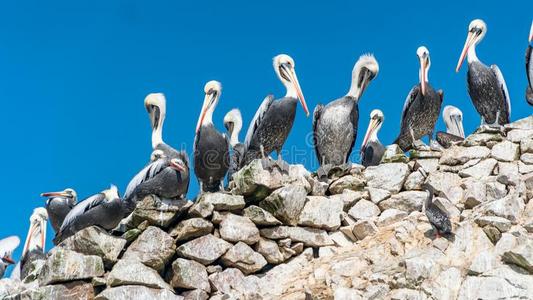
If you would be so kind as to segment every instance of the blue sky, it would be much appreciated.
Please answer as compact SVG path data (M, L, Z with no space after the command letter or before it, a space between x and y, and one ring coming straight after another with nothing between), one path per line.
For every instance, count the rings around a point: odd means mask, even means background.
M222 118L229 109L237 106L241 109L246 127L263 98L270 92L280 97L285 93L272 68L272 56L285 52L294 58L300 83L311 111L317 103L326 103L345 94L349 88L352 68L358 57L365 52L374 53L380 65L380 72L361 100L357 149L361 143L371 110L378 107L385 112L385 122L379 136L383 143L392 143L399 129L400 115L406 95L418 79L417 46L426 45L433 61L428 77L433 87L445 89L445 103L459 106L464 114L466 134L472 132L480 122L466 91L466 67L456 74L454 70L465 39L469 22L475 18L485 19L489 31L478 48L478 57L487 64L498 64L506 79L512 102L512 119L524 118L533 112L524 99L526 80L524 65L533 2L516 5L487 1L479 1L431 4L427 1L398 1L389 4L373 1L335 1L325 6L323 1L268 1L264 3L249 1L180 3L172 1L69 1L44 2L14 1L0 5L0 99L4 113L0 121L2 132L2 190L3 216L0 222L0 238L14 233L25 239L29 217L33 208L44 203L38 193L73 187L82 199L115 183L123 191L129 180L147 161L151 151L149 122L143 104L144 97L151 92L164 92L167 97L167 117L164 134L166 142L178 148L182 145L191 153L195 126L203 98L203 85L214 78L223 84L222 97L214 115L216 126L222 130ZM312 117L306 118L300 106L295 124L284 148L300 154L289 160L315 166L314 152L305 141L311 127ZM192 178L189 198L193 198L197 190L196 178ZM436 129L441 130L445 127L440 119ZM49 226L49 241L53 234ZM22 245L14 255L19 256Z

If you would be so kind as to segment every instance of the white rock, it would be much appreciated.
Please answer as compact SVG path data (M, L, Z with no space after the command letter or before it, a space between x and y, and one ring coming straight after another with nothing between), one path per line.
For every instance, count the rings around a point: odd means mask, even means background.
M393 193L398 193L401 189L409 173L409 169L407 164L401 163L388 163L375 166L369 167L364 171L364 175L367 181L367 186L374 188L378 188L387 190Z
M496 159L491 158L480 161L478 164L468 168L460 171L459 174L462 177L473 177L479 179L486 177L491 175L497 163Z
M266 210L284 223L290 225L296 225L300 214L305 204L307 192L302 186L289 185L276 190L264 200L260 202L260 207Z
M470 160L480 158L485 158L490 155L490 151L487 147L481 146L465 147L457 146L453 146L448 149L444 151L439 161L441 164L450 165L456 165L463 164Z
M517 160L519 156L519 145L508 141L503 141L493 146L491 150L491 156L496 159L500 161L508 161L506 162Z
M515 129L507 133L507 137L506 138L510 141L515 143L519 143L520 141L533 138L533 129Z
M386 226L392 224L401 220L407 217L408 216L407 212L400 210L392 208L391 209L387 209L382 212L378 219L377 224L379 226Z
M424 291L435 299L457 299L462 280L461 270L454 267L450 267L439 274L434 280L426 281L422 284L422 288Z
M520 152L523 153L533 153L533 138L529 138L531 139L524 139L520 141Z
M495 227L501 232L506 232L511 228L512 224L508 219L500 217L494 216L481 216L477 218L476 217L475 221L479 226L483 227L487 225L491 225Z
M471 264L468 268L468 275L478 275L486 272L492 270L500 265L499 256L495 254L492 250L483 250L478 253L474 258Z
M368 236L374 235L377 231L378 230L376 226L372 221L366 220L363 220L356 222L355 226L354 224L353 232L357 239L361 240Z
M356 220L367 219L372 219L376 217L380 214L380 210L379 207L372 202L367 200L361 199L363 200L358 201L348 212L348 214Z
M368 187L367 188L367 189L369 193L370 199L373 203L378 204L382 201L390 197L391 195L392 194L388 191L383 189Z
M349 288L341 287L336 288L334 294L334 299L337 300L358 300L363 299L358 290Z
M259 231L253 222L249 218L232 214L226 214L223 218L220 224L219 232L221 236L224 240L232 242L236 242L241 241L249 245L254 244L260 239Z
M522 162L529 165L533 164L533 153L525 153L521 155L520 158Z
M422 205L424 201L427 197L427 192L423 191L407 191L391 196L390 198L383 201L379 203L379 207L383 210L393 208L401 210L408 212L416 211L420 211L422 209Z
M407 178L404 184L404 189L407 190L419 190L423 189L421 187L424 182L426 178L421 172L417 171L412 173L411 173Z
M461 185L465 192L464 196L465 204L464 202L466 208L472 208L486 201L487 188L485 183L472 177L469 177L464 179Z
M486 203L481 206L480 207L483 213L490 216L496 216L509 219L510 221L515 222L519 218L525 207L524 201L518 195L515 191L504 197L504 198L489 202Z
M343 210L344 203L338 199L329 199L325 197L317 196L308 196L306 204L300 214L298 224L301 225L330 230L335 230L339 228L341 224L341 217Z

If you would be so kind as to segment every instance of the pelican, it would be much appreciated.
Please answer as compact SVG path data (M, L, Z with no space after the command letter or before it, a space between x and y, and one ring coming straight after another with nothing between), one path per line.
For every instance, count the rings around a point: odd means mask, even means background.
M94 225L99 226L107 230L110 230L116 227L122 219L124 214L124 205L119 196L117 187L111 184L111 187L80 202L68 213L59 231L54 238L54 242L56 245L65 239L73 235L77 232L83 229Z
M296 75L294 61L289 55L281 54L274 57L273 62L274 69L278 77L286 88L286 94L282 99L274 100L274 95L268 95L262 102L249 126L244 143L246 150L243 161L243 166L258 158L266 158L271 152L276 151L278 156L278 164L282 169L286 169L287 165L282 161L281 152L283 146L293 125L296 112L296 105L299 100L307 116L310 115Z
M226 128L230 137L230 143L232 150L232 154L230 160L230 164L227 177L229 183L232 179L232 175L237 171L238 171L241 164L242 157L244 153L244 144L239 141L239 134L242 128L242 117L239 109L232 109L225 115L224 120L224 125Z
M204 88L205 96L199 119L197 124L194 145L194 169L200 185L200 192L215 192L223 189L222 183L228 170L230 158L229 155L229 142L225 134L220 133L214 126L212 120L212 116L221 94L221 84L217 81L209 81Z
M444 107L443 112L443 119L445 123L446 127L446 132L437 131L436 138L440 145L445 148L449 148L453 142L459 142L463 140L465 136L463 128L462 120L463 116L461 110L453 106L449 105Z
M527 102L531 105L533 105L533 54L532 56L533 48L532 44L533 40L533 21L530 29L529 40L528 38L529 43L528 47L526 51L526 73L528 81L528 85L526 89L526 98Z
M441 234L448 234L452 232L452 226L447 213L435 204L432 201L434 195L434 191L433 187L428 184L425 184L424 187L428 195L424 204L425 208L425 213L431 225L435 230L436 238L440 238Z
M369 166L374 166L379 164L385 151L385 147L380 142L377 135L382 125L384 120L384 116L382 111L378 109L374 109L370 115L370 121L363 142L361 149L362 161L362 165L366 167Z
M440 110L443 99L443 90L435 91L428 81L428 72L431 65L429 52L426 47L422 46L417 49L417 54L420 63L419 78L420 83L416 85L412 88L405 101L402 113L400 134L394 143L399 145L402 150L407 151L414 147L420 148L415 142L427 134L432 145L434 127L440 113Z
M19 246L20 242L19 237L15 236L11 236L0 240L0 280L3 276L6 268L11 264L15 264L14 259L13 261L12 255L13 251Z
M48 217L46 209L41 207L39 207L34 209L32 214L30 217L30 226L28 231L19 263L15 267L11 276L11 278L23 280L29 273L27 267L32 262L36 260L45 258L46 229Z
M367 87L372 80L379 73L379 66L374 56L370 54L360 56L352 71L351 87L346 95L338 99L331 102L325 106L320 104L315 107L313 118L313 138L316 155L321 166L317 172L320 177L327 176L328 170L333 166L338 166L347 163L357 137L357 133L359 113L358 104L360 98Z
M482 118L482 125L496 126L510 123L511 105L508 90L503 76L498 66L494 65L488 67L479 60L476 54L476 45L482 40L486 33L487 28L485 22L479 19L471 21L468 30L468 34L460 57L455 71L458 72L466 55L468 64L467 80L468 82L468 91L471 99L476 109Z
M53 229L57 234L66 216L70 211L77 203L77 193L72 188L68 188L64 190L57 192L50 192L42 193L40 197L47 197L46 206L47 213Z

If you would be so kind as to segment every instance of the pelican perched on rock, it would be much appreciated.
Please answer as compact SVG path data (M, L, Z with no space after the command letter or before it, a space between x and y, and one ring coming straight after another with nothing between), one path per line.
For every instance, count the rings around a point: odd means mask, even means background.
M117 187L111 184L111 187L80 202L68 213L59 231L54 238L54 242L56 245L65 239L73 235L77 232L83 229L94 225L110 230L116 227L120 222L124 215L124 205L119 196Z
M19 237L15 236L11 236L0 240L0 280L3 276L6 268L10 265L15 263L12 257L12 254L19 245L20 241Z
M526 89L526 98L527 102L531 105L533 105L533 53L532 55L533 49L533 22L532 22L530 30L529 39L528 38L529 43L528 47L526 51L526 73L528 81L528 85Z
M48 216L46 209L41 207L39 207L34 209L32 214L29 219L30 225L26 238L20 260L15 267L11 276L11 278L18 279L23 279L29 274L28 267L33 261L45 258L45 254L46 232Z
M379 66L373 55L368 54L360 56L353 69L352 74L351 87L346 95L325 105L318 104L314 110L313 121L313 137L316 154L319 162L321 166L317 172L320 178L328 174L328 170L333 166L338 166L347 163L357 137L357 133L359 114L358 101L369 84L379 71Z
M47 214L53 229L57 234L66 216L70 211L77 203L77 193L72 188L68 188L64 190L57 192L48 192L40 194L43 197L47 197L46 206Z
M229 142L226 136L218 131L215 127L212 120L212 116L221 95L221 84L217 81L209 81L204 88L205 96L199 119L197 124L194 145L194 169L200 184L200 188L201 192L215 192L223 189L222 183L228 170L230 160L229 153Z
M422 46L417 49L417 54L420 63L419 78L420 83L416 85L412 88L405 101L402 113L400 134L394 143L398 144L403 151L407 151L414 147L419 148L416 141L426 135L430 138L430 145L433 140L433 135L434 127L440 113L441 106L443 99L443 90L435 91L429 83L428 74L431 63L428 49Z
M267 96L262 102L249 126L245 139L245 143L246 150L243 161L243 166L258 158L266 158L271 152L276 151L278 156L278 164L283 170L287 170L287 164L282 162L281 151L292 127L295 118L297 102L300 102L307 116L309 112L295 72L295 62L289 55L281 54L274 57L273 62L274 69L278 77L286 88L286 94L283 98L275 100L273 95Z
M476 45L482 40L486 33L487 29L485 22L479 19L475 19L469 25L467 38L456 68L456 72L458 72L466 55L468 64L467 80L468 82L468 91L472 101L476 109L482 118L482 125L488 124L494 126L503 125L510 122L511 106L508 90L503 76L497 65L486 66L479 60L476 54Z
M463 140L465 136L462 122L463 116L461 110L453 106L449 105L444 107L443 112L443 119L445 123L446 127L446 132L437 131L436 137L437 141L441 146L445 148L449 148L454 142L459 142Z
M227 177L229 183L232 179L232 175L239 170L244 152L245 151L245 147L243 143L239 142L239 134L242 128L242 117L239 109L232 109L225 115L224 120L224 125L226 128L230 137L230 145L232 149L232 152L230 160L230 164Z
M378 133L383 123L384 119L384 115L382 111L378 109L374 109L370 115L370 121L363 142L361 149L362 165L366 167L369 166L374 166L379 164L385 152L385 147L381 143L378 138Z
M436 238L438 238L443 234L448 234L452 232L452 227L447 213L435 204L434 204L432 200L434 195L434 190L432 186L428 184L425 184L424 187L428 195L424 204L425 208L425 213L431 225L435 230Z

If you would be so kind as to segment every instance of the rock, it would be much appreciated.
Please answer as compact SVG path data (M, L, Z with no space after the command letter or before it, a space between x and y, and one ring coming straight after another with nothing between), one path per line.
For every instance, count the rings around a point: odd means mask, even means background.
M520 177L518 165L516 162L508 163L504 162L500 162L499 161L497 171L498 169L498 174L497 181L505 185L507 185L518 186L520 182Z
M481 277L467 276L463 282L459 294L458 299L497 299L528 298L528 291L523 287L507 281L503 278L495 277L487 277L485 276Z
M531 274L533 274L533 241L530 237L517 246L510 250L503 253L502 257L503 261L508 262L506 263L514 264L525 269Z
M482 210L483 214L491 216L496 216L508 219L513 222L514 222L518 219L525 207L524 202L521 197L519 197L517 193L513 192L501 199L489 202L480 206Z
M504 125L506 130L513 129L533 129L533 118L532 116L528 116L530 117L523 118L512 123L511 123Z
M244 216L249 218L254 224L261 226L270 226L281 225L282 223L272 215L272 214L265 210L257 206L252 205L243 210L243 214Z
M452 221L457 220L458 222L461 213L457 207L449 200L445 198L440 197L436 197L433 199L433 203L439 207L448 214L448 216Z
M205 291L197 289L195 290L183 292L181 295L184 297L184 300L208 300L209 298L209 296Z
M427 192L423 191L407 191L391 196L390 198L379 203L379 209L383 210L392 208L402 210L408 212L417 211L421 211L424 200L427 198Z
M393 144L387 146L384 154L382 158L382 163L397 163L399 162L404 163L408 161L409 160L405 155L403 151L401 150L397 144Z
M441 272L434 280L429 281L425 281L422 285L422 290L428 294L435 299L457 299L462 280L461 271L455 267L451 267Z
M301 225L329 230L335 230L341 226L341 216L344 204L340 199L329 199L325 197L315 196L308 196L306 204L300 214L298 224Z
M486 196L487 202L492 202L492 201L501 199L507 195L507 189L505 185L500 183L496 181L491 181L489 180L486 184Z
M193 259L205 265L211 264L213 262L225 253L233 245L211 234L204 236L200 237L188 242L178 247L177 251L178 255L186 258Z
M42 259L35 259L35 260L27 262L24 267L24 272L20 275L25 278L22 279L23 283L30 284L34 281L37 280L40 275L41 272L43 267L46 262L46 260Z
M170 230L169 234L177 240L175 241L183 241L187 240L208 234L213 232L213 228L214 228L212 223L202 218L190 218L192 219L187 219L180 222Z
M24 291L25 288L20 280L18 280L7 278L0 279L0 299L5 299L10 295L15 295L20 293Z
M406 179L409 174L409 169L407 164L401 163L387 163L376 166L369 167L364 171L364 175L367 182L367 186L374 188L378 188L387 190L392 193L398 193L401 189Z
M143 231L137 228L132 228L134 229L127 230L121 237L127 241L127 243L130 243L137 239L138 237L142 232Z
M386 226L392 224L401 220L407 217L408 216L407 212L400 210L392 208L391 209L387 209L382 212L377 221L377 225L380 226Z
M271 176L271 174L268 170L264 170L262 164L261 160L258 159L251 162L251 163L244 167L233 175L233 180L235 184L234 193L239 194L257 201L261 200L268 196L272 191L282 186L282 180L281 175L277 175Z
M361 300L363 299L361 295L360 296L360 292L355 289L348 288L342 287L338 287L340 288L335 289L334 295L334 299L339 300Z
M389 191L377 188L375 188L367 187L370 197L370 199L373 203L378 204L382 201L389 198L391 195L391 193Z
M330 238L332 239L336 246L343 247L348 247L353 245L353 244L352 240L343 233L339 231L337 231L329 234Z
M184 298L176 295L169 291L165 289L155 289L142 286L130 285L132 286L122 286L111 288L105 289L102 293L98 294L95 300L119 300L142 299L148 299L171 300L179 300Z
M472 208L486 201L486 192L487 194L486 184L483 182L471 177L465 179L461 185L465 192L464 196L465 202L465 208Z
M495 227L501 232L508 232L512 225L510 221L508 219L500 217L494 216L481 216L477 218L476 217L475 221L479 226L483 227L487 225L491 225Z
M391 300L402 300L406 299L413 300L424 300L428 299L426 295L422 292L416 290L404 288L400 288L402 289L395 289L391 291L389 295Z
M245 277L243 273L239 270L234 268L228 268L222 272L209 275L209 280L214 290L222 293L227 294L231 293L233 289L239 289L239 287L243 285L243 282Z
M462 177L473 177L479 179L490 176L492 173L497 163L496 159L491 158L480 161L478 164L460 171L459 174Z
M176 246L172 237L157 227L150 226L131 244L123 255L122 259L130 259L137 260L159 272L161 272L174 254Z
M356 220L367 219L372 219L376 217L380 214L381 211L380 211L379 207L372 202L367 200L363 199L359 201L349 210L348 214Z
M228 267L235 267L242 271L245 274L249 274L254 273L262 269L267 263L264 257L260 254L254 251L246 244L242 242L239 242L231 248L222 256L221 260L224 265Z
M259 253L265 258L268 263L273 264L278 264L284 261L284 258L277 243L273 241L267 239L261 238L255 247L255 250Z
M224 216L219 229L221 237L226 241L235 242L242 241L249 245L254 244L260 239L259 231L253 222L249 218L232 214L228 214Z
M285 224L294 226L298 223L298 219L306 201L307 191L301 186L289 185L273 192L273 193L260 203L260 207L268 211Z
M133 228L144 221L148 221L149 225L159 226L165 228L178 219L185 213L186 213L192 204L190 201L183 199L177 200L161 199L153 195L150 195L137 202L136 207L131 216Z
M346 190L361 191L365 184L365 179L360 176L347 175L340 178L331 183L329 187L329 190L331 194L339 194Z
M360 191L344 190L343 193L334 195L330 195L328 198L333 201L340 200L343 202L343 211L347 211L358 201L365 198L369 198L368 192L364 191Z
M366 237L369 236L373 235L377 232L377 228L375 224L371 221L367 220L361 220L355 223L353 230L353 233L357 239L362 240Z
M533 138L529 138L531 139L525 139L520 141L520 152L523 153L533 153Z
M533 173L533 165L528 165L522 162L523 161L518 161L519 172L522 174L524 174Z
M430 278L435 275L440 271L438 267L438 262L445 256L441 251L434 248L427 248L425 249L413 249L407 253L405 255L406 276L407 280L413 284L417 284L423 282L425 279Z
M433 187L437 195L443 196L444 197L455 203L454 199L455 193L454 195L455 190L459 188L461 181L461 177L454 173L437 171L429 174L427 179L427 183Z
M289 238L293 241L299 242L303 242L305 246L316 247L329 246L334 244L330 237L328 236L326 231L320 229L303 227L299 227L277 226L278 227L265 228L260 230L260 235L268 239L272 239L277 240L282 239Z
M102 260L99 256L91 255L85 255L69 250L65 250L59 248L48 257L39 277L39 285L43 286L48 284L64 282L78 280L89 279L93 277L101 276L104 272L104 268Z
M213 213L211 217L211 222L214 224L219 225L226 216L227 215L231 213L229 212L223 212L213 211Z
M146 266L141 262L134 260L123 259L116 263L107 277L107 284L111 287L127 285L140 285L152 288L166 289L172 291L172 287L163 280L156 271Z
M31 298L48 299L76 300L87 300L94 299L95 293L92 284L81 281L75 281L62 284L58 284L45 286L39 288L37 294L41 294L42 298L38 296Z
M125 239L108 234L105 230L95 226L91 226L80 231L63 241L59 246L64 249L78 252L87 255L96 255L102 258L105 265L108 266L112 266L116 261L126 243Z
M189 216L194 217L205 218L203 219L207 218L213 214L214 209L214 205L211 203L203 201L196 201L189 210Z
M207 292L211 291L210 285L208 279L208 274L205 267L201 264L195 261L178 258L172 264L172 268L169 274L169 281L171 286L175 288L194 289L198 289Z
M493 146L493 147L491 151L491 156L496 159L500 161L506 161L508 162L513 161L518 159L519 155L519 147L517 144L507 141L503 141Z
M457 146L453 146L444 151L439 161L440 164L449 165L456 165L463 164L470 160L475 159L480 159L485 158L489 156L491 152L487 147L481 146L465 147Z
M215 193L203 193L198 200L198 202L202 202L209 203L213 205L213 209L217 211L229 211L241 209L245 207L245 202L243 196L237 195L233 195L221 192Z
M525 153L521 155L520 158L522 162L529 165L533 164L533 153Z
M471 264L468 268L468 275L477 275L482 274L495 268L500 264L498 256L492 251L488 250L483 250L478 253L474 258Z
M508 140L514 143L518 143L523 140L530 139L533 137L533 129L529 128L531 129L518 129L512 130L507 133L507 140Z
M407 177L407 178L404 184L404 189L407 190L420 190L422 189L422 185L424 182L426 178L421 172L417 171L412 173Z
M311 177L309 181L311 185L311 195L316 196L325 196L328 189L329 185L327 182L323 182Z
M491 143L492 142L499 142L503 140L503 137L498 133L475 133L465 138L465 139L461 145L469 147L474 146L484 146Z
M483 230L492 243L496 244L501 237L501 233L495 226L491 225L488 225L484 227L483 226Z
M390 289L388 285L383 283L379 283L377 284L371 285L367 288L365 293L363 295L363 299L373 300L384 299Z

